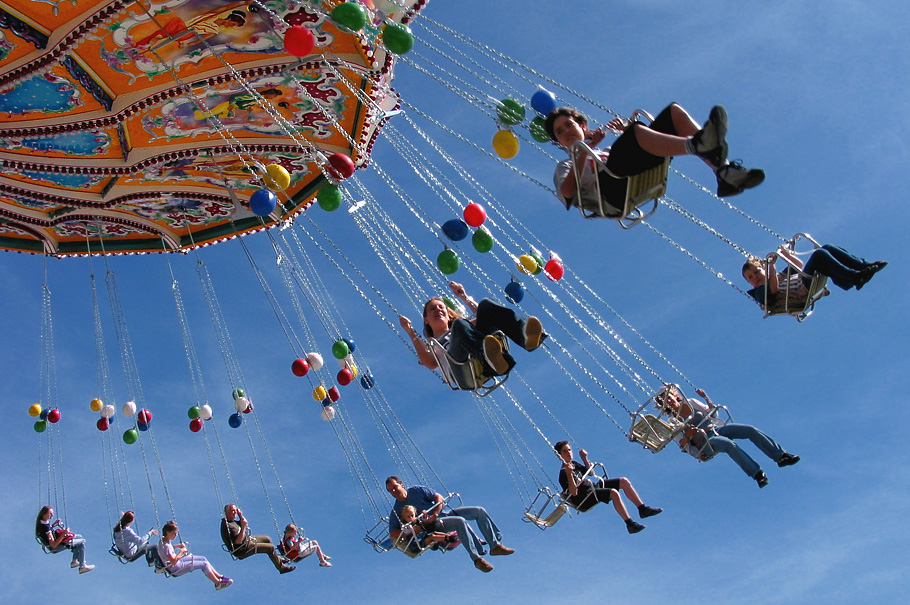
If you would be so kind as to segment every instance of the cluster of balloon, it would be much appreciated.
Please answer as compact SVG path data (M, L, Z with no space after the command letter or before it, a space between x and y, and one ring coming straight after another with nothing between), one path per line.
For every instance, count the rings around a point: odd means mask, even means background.
M285 49L292 55L298 57L305 57L312 53L315 43L315 37L309 28L299 25L293 25L286 30L284 38Z
M242 423L242 414L249 413L253 410L253 406L250 400L245 396L245 392L241 388L237 388L232 391L232 396L234 400L234 407L236 412L229 417L228 423L231 428L239 428Z
M521 256L517 259L516 266L523 273L533 275L537 275L544 271L549 280L556 281L562 279L564 272L564 267L562 262L558 255L551 253L550 259L545 263L542 257L538 251L533 250L529 253Z
M40 433L45 431L48 423L54 424L60 420L61 414L57 408L49 409L43 409L40 403L35 403L29 407L28 412L31 417L37 417L38 419L34 425L34 430Z
M291 371L295 376L302 377L306 375L310 370L319 371L323 365L323 358L319 353L311 352L304 358L299 358L293 361L291 365Z
M351 177L355 171L355 165L352 159L347 155L340 153L335 153L328 157L328 165L324 167L328 173L335 179L340 180Z
M199 432L203 427L203 421L210 420L212 417L212 408L206 404L201 406L195 405L189 408L188 412L188 416L190 419L189 427L192 432Z
M497 107L497 115L500 128L494 136L492 142L492 146L496 154L503 159L510 159L516 156L520 146L518 138L510 127L519 124L524 120L526 111L523 105L514 99L507 98L500 101Z
M342 200L342 195L338 186L330 183L321 187L317 193L317 204L324 210L330 212L336 210L340 207Z
M384 25L382 29L382 42L389 51L398 55L402 55L410 51L414 43L414 38L410 28L402 24L390 22Z
M332 349L333 356L338 360L342 368L336 376L336 382L342 386L346 386L355 380L358 374L358 370L351 355L354 351L356 346L353 340L348 338L343 338L334 343Z
M94 412L99 412L101 416L95 426L101 431L106 431L114 421L115 409L113 405L105 405L102 400L96 398L90 401L90 409Z
M553 110L557 108L557 101L554 94L540 87L531 97L531 106L537 115L530 121L529 130L532 137L535 141L543 143L550 142L550 138L545 129L545 122L546 118Z
M363 6L356 2L344 2L336 6L331 12L331 18L339 25L353 32L363 29L367 22L367 13Z
M480 204L472 203L466 206L463 212L464 220L466 224L476 228L476 230L472 238L472 245L478 252L485 253L490 251L493 247L494 241L490 233L482 225L486 221L487 215L485 210Z

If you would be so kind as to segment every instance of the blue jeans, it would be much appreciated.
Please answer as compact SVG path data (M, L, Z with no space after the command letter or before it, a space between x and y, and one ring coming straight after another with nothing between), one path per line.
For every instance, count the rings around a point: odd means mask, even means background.
M480 558L485 552L482 544L466 521L475 521L488 545L493 548L501 543L502 534L483 507L460 507L448 513L441 513L438 518L442 523L446 532L456 531L462 545L467 549L472 560Z
M451 333L447 351L456 362L465 362L470 357L483 360L483 341L484 337L500 330L511 340L520 346L524 347L524 327L525 321L512 309L498 304L489 299L483 299L478 306L475 325L464 319L456 319L451 326ZM504 356L510 368L515 366L514 360L509 354L504 352Z
M72 540L65 544L61 544L50 551L53 553L57 553L69 548L73 550L73 561L78 563L80 567L85 566L85 540L81 535L75 534Z
M826 244L812 253L808 260L803 268L803 272L812 275L818 273L829 277L834 284L845 290L855 286L862 270L871 265L866 261L849 253L845 250L836 246ZM804 281L808 284L808 279L804 277Z
M775 441L759 430L749 425L741 424L728 424L716 429L716 434L709 437L709 444L715 451L726 453L749 477L753 477L762 469L755 461L732 440L736 439L748 439L760 449L767 456L776 462L785 452Z

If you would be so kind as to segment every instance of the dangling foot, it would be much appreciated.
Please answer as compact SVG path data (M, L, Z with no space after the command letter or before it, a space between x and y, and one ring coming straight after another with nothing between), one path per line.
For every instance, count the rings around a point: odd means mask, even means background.
M279 568L279 573L282 574L288 573L294 571L296 568L296 566L287 565L283 565L283 566Z
M226 588L233 584L233 580L225 576L221 576L221 580L217 583L215 585L216 590L221 590Z
M690 138L686 140L686 147L689 152L705 160L716 170L721 168L726 162L728 148L725 139L727 128L727 115L724 108L718 105L712 108L708 121L704 124L703 128Z
M759 470L753 477L757 483L759 488L762 488L768 485L769 481L767 477L763 471Z
M747 189L753 188L762 183L765 177L763 170L759 169L747 169L737 162L729 162L721 167L716 171L717 187L717 193L718 197L728 197L740 194Z
M491 556L499 556L510 555L514 553L514 549L506 547L501 544L494 546L490 551Z
M79 567L79 573L82 574L87 573L92 571L95 567L94 565L83 565Z
M541 322L535 317L532 316L527 319L523 328L524 344L524 348L528 351L532 351L539 347L543 339L543 332Z
M861 270L860 269L860 274L855 283L855 287L858 291L867 283L869 282L876 273L886 267L888 263L885 261L876 261L871 263Z
M794 465L800 461L800 457L799 456L788 453L785 452L777 461L778 466L782 468L783 467Z
M484 358L486 362L493 370L496 375L503 375L509 372L509 365L503 354L503 349L499 340L491 335L486 335L483 341L483 348Z
M643 504L637 508L641 519L657 515L662 512L662 508L653 508Z
M479 558L474 561L474 566L479 570L485 573L487 573L493 570L493 566L487 562L483 558Z
M639 532L646 528L646 526L634 521L631 518L625 521L627 528L628 534L634 534Z
M318 564L322 567L332 567L332 565L330 562L326 561L322 561Z

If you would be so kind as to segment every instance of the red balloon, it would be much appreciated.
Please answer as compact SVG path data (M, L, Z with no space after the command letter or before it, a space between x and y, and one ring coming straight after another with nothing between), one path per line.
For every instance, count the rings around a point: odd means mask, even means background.
M151 412L146 409L142 409L138 415L138 422L144 424L150 424L152 417Z
M331 387L328 391L328 398L333 402L337 402L340 398L339 390L335 387Z
M327 168L328 172L336 179L343 179L348 178L354 174L355 170L355 166L353 160L347 155L339 153L334 153L329 158L329 165Z
M59 421L61 417L61 413L56 408L49 411L47 415L47 421L51 423L55 423Z
M485 209L480 205L476 203L470 203L465 209L463 214L465 222L472 227L479 227L484 223L487 217Z
M250 413L253 409L253 405L251 401L245 410L243 410L243 413Z
M96 425L99 431L104 431L108 430L109 426L109 422L107 418L102 417L97 421Z
M291 367L293 374L299 377L305 376L309 370L309 363L304 359L298 358L293 362Z
M190 421L189 427L192 432L198 432L203 428L203 423L201 419L197 418Z
M353 372L349 368L345 367L339 371L336 377L337 382L342 386L348 385L353 379Z
M547 274L552 280L557 281L563 277L564 273L564 267L561 262L554 259L550 259L546 264L544 269Z
M284 42L286 50L291 54L298 57L303 57L311 54L315 44L315 38L313 33L307 28L300 25L294 25L285 32Z

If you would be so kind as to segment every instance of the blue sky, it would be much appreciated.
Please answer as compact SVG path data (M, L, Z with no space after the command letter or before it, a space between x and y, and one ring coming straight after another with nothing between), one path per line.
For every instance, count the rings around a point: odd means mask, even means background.
M4 539L9 550L0 567L10 601L127 602L277 599L393 602L414 596L469 602L501 598L535 602L567 596L617 602L898 602L908 574L903 545L907 537L907 452L897 408L903 400L906 336L904 171L908 158L906 39L893 25L908 22L908 8L887 3L777 3L747 8L714 1L684 7L672 2L575 2L567 12L548 2L433 1L423 13L626 115L640 107L656 112L675 99L702 121L714 103L723 103L730 117L730 157L766 170L766 183L730 201L781 235L806 230L818 239L892 264L861 292L834 290L805 324L782 318L762 319L758 308L643 226L629 231L569 214L546 192L438 130L427 129L525 226L715 401L729 406L735 418L763 429L803 460L791 469L764 464L772 483L761 491L725 458L701 464L671 449L655 456L633 445L565 379L547 355L517 353L520 372L576 441L615 476L628 476L647 502L666 511L630 537L613 511L602 506L541 532L520 521L523 505L469 394L446 392L315 249L309 248L345 324L402 422L448 488L461 492L465 503L486 506L517 554L493 559L494 573L479 574L462 551L410 560L396 553L376 554L361 541L364 522L340 447L302 382L288 371L292 353L236 241L201 251L214 279L250 393L297 520L333 557L334 568L321 570L309 559L295 573L279 577L263 556L237 564L220 550L217 528L220 513L202 440L188 431L185 412L194 398L163 257L112 258L167 480L185 540L237 583L217 596L201 574L165 581L138 564L122 567L109 556L100 441L88 403L97 393L87 260L49 261L48 280L53 293L59 407L62 412L69 525L86 536L94 573L79 577L61 557L44 556L30 537L37 507L36 442L26 410L39 392L41 258L0 254L5 345L0 353L6 385L0 400L11 416L3 426ZM255 530L272 534L270 516L244 441L228 430L229 388L190 256L171 259L185 299L220 436L227 445L240 501ZM491 120L408 65L401 65L393 85L406 100L487 149L496 128ZM774 238L677 177L670 180L670 196L749 251L763 254L776 245ZM419 316L369 249L347 213L308 213L403 314ZM738 253L664 207L651 222L740 285ZM392 146L380 139L373 160L419 199L432 221L442 222L452 214L411 176ZM362 178L422 253L434 258L442 246L369 171ZM356 395L343 400L377 476L398 473ZM153 525L138 453L127 451L140 528ZM549 185L553 162L526 144L511 164ZM553 481L559 466L534 430L500 400ZM245 240L277 289L281 289L268 242L261 234ZM515 394L552 441L563 437L537 403L518 387ZM712 189L711 174L693 158L679 158L672 166ZM469 252L464 256L503 286L509 269ZM479 298L483 287L463 269L456 276ZM602 396L604 406L625 427L622 409ZM524 310L544 317L547 311L528 298ZM319 347L327 358L331 340L317 330ZM543 301L539 284L525 277L525 285ZM118 404L125 399L121 380L115 383ZM280 524L286 513L272 491ZM419 41L415 51L435 56ZM574 352L571 337L557 336Z

